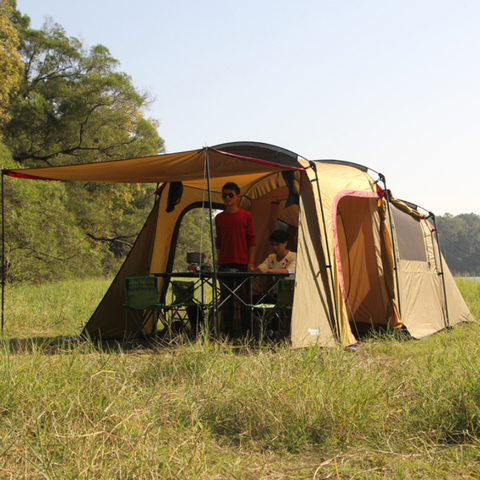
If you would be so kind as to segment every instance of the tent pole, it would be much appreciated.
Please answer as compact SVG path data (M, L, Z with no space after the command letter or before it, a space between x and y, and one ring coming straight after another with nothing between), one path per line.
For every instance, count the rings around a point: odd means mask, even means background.
M325 218L322 198L321 194L320 185L318 174L315 162L310 161L310 167L314 170L316 179L317 188L320 204L324 233L325 243L327 251L328 265L327 263L326 267L329 273L331 283L333 291L333 300L335 315L336 324L339 341L342 342L341 329L340 331L339 315L337 301L337 297L333 273L333 268L328 241Z
M2 298L1 303L2 301L1 310L1 330L2 340L3 342L4 328L4 311L5 289L5 210L4 187L4 169L2 165L2 179L1 183L2 193L2 264L1 268L2 272L2 280L1 278L2 286Z
M213 211L211 193L210 170L209 162L208 147L205 147L205 158L207 178L208 196L209 211L210 221L210 231L212 250L213 276L213 286L212 290L213 300L213 312L214 326L218 325L219 319L217 291L217 277L216 256L215 241L213 231ZM217 333L215 330L215 334Z
M439 238L437 226L436 219L435 215L430 211L427 220L430 216L433 219L435 237L439 254L440 271L439 275L441 275L443 288L445 306L446 320L446 329L450 328L449 314L448 311L447 297L444 271L443 266L442 255Z
M389 197L389 193L387 189L386 183L386 179L384 175L378 172L379 177L382 182L384 186L385 197L387 204L387 208L389 219L390 231L392 242L394 262L395 280L397 288L398 298L398 309L401 320L402 318L401 308L400 291L399 281L398 274L398 268L396 251L395 238L393 229L392 216Z

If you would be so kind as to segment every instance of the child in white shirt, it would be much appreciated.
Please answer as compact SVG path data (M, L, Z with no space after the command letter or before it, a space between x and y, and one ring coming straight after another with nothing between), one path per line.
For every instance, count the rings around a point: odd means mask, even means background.
M296 267L296 253L292 252L287 249L288 241L287 233L281 230L276 230L270 235L269 240L274 253L270 254L259 266L254 269L258 272L281 273L288 273L292 274L288 278L293 278Z

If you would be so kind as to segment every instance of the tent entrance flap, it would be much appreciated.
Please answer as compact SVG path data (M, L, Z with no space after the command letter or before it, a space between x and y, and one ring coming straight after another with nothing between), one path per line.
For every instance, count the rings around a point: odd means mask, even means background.
M337 238L340 254L340 269L343 280L343 294L346 306L348 317L353 333L360 336L370 331L386 329L389 323L388 305L389 300L385 283L385 273L382 260L382 238L380 228L380 218L378 210L378 199L353 196L344 196L338 203L336 214Z

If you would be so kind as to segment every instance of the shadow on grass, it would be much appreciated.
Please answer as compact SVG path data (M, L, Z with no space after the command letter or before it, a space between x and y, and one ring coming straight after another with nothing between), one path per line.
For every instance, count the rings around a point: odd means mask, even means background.
M51 337L39 336L37 337L13 338L5 338L0 341L1 348L8 353L15 354L39 353L46 354L63 354L74 351L79 353L88 354L97 352L117 354L124 353L136 354L161 352L199 342L215 343L227 349L235 354L243 354L262 348L274 349L273 345L256 345L251 341L245 341L226 339L217 339L210 337L193 340L188 338L178 337L172 339L160 338L150 338L150 343L142 339L138 339L133 342L122 340L111 340L87 339L81 336L75 337L57 336Z
M290 346L287 342L277 342L265 341L260 344L258 339L238 338L233 339L226 337L216 338L212 336L194 339L178 337L171 339L160 338L152 339L148 342L142 339L137 339L133 344L129 341L121 340L111 340L87 339L80 336L49 336L35 336L37 337L5 338L0 341L0 348L9 353L14 354L36 353L40 352L44 354L62 354L75 351L86 354L97 352L108 353L154 353L191 344L198 342L202 343L215 344L226 349L231 353L237 355L247 355L257 351L267 349L271 352ZM398 341L404 341L412 338L397 331L395 334L389 333L370 332L370 335L365 335L359 339L359 346L363 342L369 340L383 341L387 339L394 339Z
M14 338L5 338L0 341L0 347L12 354L40 352L47 354L60 354L75 350L81 353L92 353L96 352L111 353L149 353L163 351L196 342L216 344L227 349L233 354L242 355L265 349L273 352L278 349L282 349L290 344L284 341L272 341L266 340L261 343L255 338L243 338L215 337L211 334L193 339L181 336L174 338L151 338L149 344L146 340L138 339L133 343L123 340L109 340L89 339L79 336L55 336L49 337L45 336ZM345 350L355 352L363 343L371 341L391 341L404 342L416 339L409 334L407 329L403 328L398 330L376 329L366 330L359 335L357 344L345 347ZM453 329L450 327L434 333L434 335L444 332L449 332Z
M90 353L93 351L98 351L114 353L125 352L125 342L113 340L107 341L90 341L80 337L73 337L57 336L55 337L39 337L17 338L4 338L1 342L1 347L10 353L17 354L40 352L47 354L62 354L72 350L81 351L85 353Z

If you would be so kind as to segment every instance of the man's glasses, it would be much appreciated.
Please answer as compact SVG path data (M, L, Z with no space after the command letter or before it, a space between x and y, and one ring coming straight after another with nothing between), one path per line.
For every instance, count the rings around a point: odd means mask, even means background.
M234 198L235 194L230 192L228 193L222 193L222 198L224 199L228 197L230 198Z

